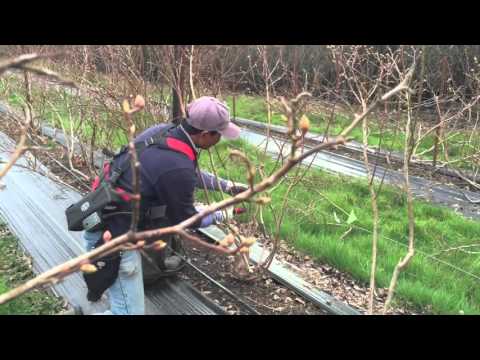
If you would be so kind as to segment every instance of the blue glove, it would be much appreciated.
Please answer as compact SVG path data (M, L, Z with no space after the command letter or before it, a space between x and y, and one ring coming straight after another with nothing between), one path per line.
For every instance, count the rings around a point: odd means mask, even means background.
M233 217L234 212L234 208L232 206L222 210L218 210L204 217L203 217L201 222L200 227L206 227L211 225L215 223L219 223L224 222L227 218L230 219ZM199 212L204 208L200 206L196 206L196 210Z
M228 219L232 219L234 214L234 208L231 206L224 209L216 211L213 213L215 221L218 223L224 222L228 217Z

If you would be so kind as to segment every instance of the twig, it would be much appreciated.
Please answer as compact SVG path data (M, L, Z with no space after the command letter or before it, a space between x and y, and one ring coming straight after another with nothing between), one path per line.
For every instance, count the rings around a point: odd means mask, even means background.
M194 101L196 98L194 87L193 78L193 59L194 45L191 45L191 48L189 60L189 76L190 86L191 94Z
M26 141L26 135L25 133L21 135L20 141L16 148L14 153L7 163L0 171L0 180L4 177L11 168L22 155L23 153L29 149L29 147L25 145Z
M25 145L27 137L27 129L31 122L31 118L29 117L30 113L25 109L26 120L25 118L25 125L21 125L22 130L20 140L12 156L4 167L0 171L0 180L6 175L11 168L22 155L24 153L30 148Z
M463 249L475 247L480 247L480 244L472 244L468 245L464 245L450 248L443 250L431 255L432 257L440 255L442 253L449 252L457 250L460 250L469 254L479 254L480 252L472 252L463 250Z
M213 174L217 183L217 186L220 192L223 201L225 199L224 195L216 169L210 150L211 149L207 149L208 153L211 167ZM243 253L242 252L241 257L243 262L248 272L251 272L247 255ZM238 236L234 236L234 240L237 246L240 246L241 241L239 240ZM227 224L228 224L228 212L224 211L225 216ZM247 158L247 172L250 164Z
M140 203L141 199L140 188L140 163L139 163L134 141L135 135L135 125L132 119L132 115L144 108L145 104L143 97L137 95L133 109L130 109L129 102L125 99L123 103L123 110L125 118L129 126L129 131L128 135L129 141L129 151L132 174L133 195L131 199L133 203L132 208L132 217L130 229L128 234L131 239L132 235L136 232L140 215Z
M74 81L62 78L59 74L55 72L45 68L40 68L29 66L23 66L22 69L23 69L30 72L40 76L43 76L52 78L57 81L60 85L66 86L74 88L78 88L78 87Z

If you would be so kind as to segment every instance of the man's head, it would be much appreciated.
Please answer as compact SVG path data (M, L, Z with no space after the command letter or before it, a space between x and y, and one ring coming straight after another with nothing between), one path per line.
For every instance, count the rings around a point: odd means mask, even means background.
M187 118L185 119L187 130L191 136L195 144L202 149L207 149L216 144L222 136L228 139L236 139L240 134L240 128L231 122L228 107L217 99L213 97L202 97L190 103L187 107Z

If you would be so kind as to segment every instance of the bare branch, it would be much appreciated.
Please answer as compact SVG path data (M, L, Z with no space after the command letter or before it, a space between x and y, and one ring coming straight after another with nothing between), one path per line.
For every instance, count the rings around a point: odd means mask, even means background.
M35 53L31 53L33 54L24 54L12 59L8 59L4 61L0 62L0 75L1 75L7 70L10 68L20 68L28 63L41 58L45 58L45 56L39 55Z
M51 70L44 68L40 68L29 66L24 66L21 68L37 75L42 76L48 77L53 79L61 85L70 87L74 88L78 88L78 87L74 81L67 79L63 78L62 76L55 72Z
M405 191L407 195L408 234L408 251L404 258L399 261L394 270L389 287L386 301L384 305L383 314L386 314L390 305L396 286L400 272L407 266L414 255L414 231L415 225L413 203L413 195L410 187L409 168L412 148L410 140L411 136L411 114L412 112L410 102L410 92L407 91L406 95L408 108L407 117L407 122L405 130L406 135L405 138L404 161L404 167L403 171L405 182Z

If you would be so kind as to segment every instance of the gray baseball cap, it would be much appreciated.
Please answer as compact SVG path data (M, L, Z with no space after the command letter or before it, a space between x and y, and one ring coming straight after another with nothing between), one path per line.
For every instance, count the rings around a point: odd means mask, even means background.
M218 131L223 136L228 139L236 139L240 134L241 129L230 121L229 109L227 105L213 97L204 96L197 99L190 103L187 107L187 117L186 121L192 126L197 129L207 131Z

